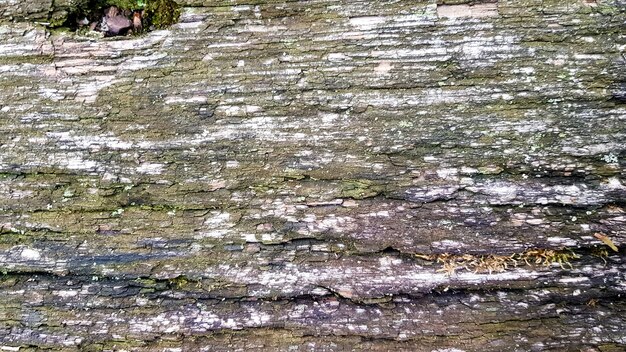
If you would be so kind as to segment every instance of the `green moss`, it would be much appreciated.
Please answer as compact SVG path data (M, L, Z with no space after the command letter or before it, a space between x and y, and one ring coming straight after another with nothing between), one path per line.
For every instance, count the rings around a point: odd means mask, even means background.
M138 341L107 340L108 341L89 343L81 345L80 350L84 351L95 352L104 351L108 351L137 350L137 348L141 348L146 343Z
M614 16L618 15L620 11L619 7L613 5L605 4L600 3L594 10L596 12L604 16Z
M23 56L5 56L0 58L0 64L10 65L13 64L48 64L53 62L53 55L36 55L38 56L30 55L25 55Z
M135 284L140 285L138 286L152 288L156 287L157 283L157 282L155 279L151 278L138 278L134 280Z
M123 9L142 9L145 7L146 1L144 0L108 0L107 2L106 0L106 5L111 6L116 6Z
M169 285L173 288L180 289L185 288L190 282L190 280L186 277L182 275L177 277L169 279L168 280Z
M347 197L355 199L362 199L376 196L382 193L384 187L375 183L369 180L348 180L343 182L342 181L341 189L342 187L341 195L343 198Z
M146 6L146 2L151 0L79 0L73 2L73 6L71 7L71 11L75 13L81 13L86 14L95 11L101 10L104 8L111 6L115 6L122 9L128 9L133 10L142 9Z
M610 343L612 344L605 344L598 346L599 350L602 352L616 352L623 351L624 349L624 345L620 344L616 344Z
M69 13L63 13L61 17L57 15L49 19L51 29L52 28L68 27L77 30L77 21L86 17L91 21L98 21L103 15L105 9L111 6L115 6L123 10L128 10L133 11L140 10L144 11L143 16L144 28L148 28L152 26L157 29L162 29L174 24L177 22L180 16L180 9L178 4L172 0L79 0L74 2L70 9Z
M50 22L49 26L53 28L62 27L67 21L69 13L65 12L61 12L59 13L55 13L51 15L48 21Z
M0 235L0 248L6 245L10 246L17 245L23 245L32 244L35 240L29 234L23 233L25 234L19 233L4 233Z
M159 29L167 27L176 23L180 16L180 11L177 4L171 0L156 0L148 1L146 0L145 17L150 20L152 25Z

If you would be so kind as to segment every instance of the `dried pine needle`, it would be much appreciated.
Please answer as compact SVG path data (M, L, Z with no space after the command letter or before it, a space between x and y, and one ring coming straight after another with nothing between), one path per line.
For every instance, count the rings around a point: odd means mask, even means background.
M601 241L609 247L614 251L617 252L619 251L618 248L609 237L604 234L600 233L594 233L594 237L595 237Z

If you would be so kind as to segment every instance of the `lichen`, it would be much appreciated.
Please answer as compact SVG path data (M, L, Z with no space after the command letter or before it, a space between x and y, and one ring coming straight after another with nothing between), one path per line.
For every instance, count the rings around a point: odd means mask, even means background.
M610 153L608 154L603 156L602 159L602 160L608 164L616 164L618 163L618 159L616 155L612 153Z

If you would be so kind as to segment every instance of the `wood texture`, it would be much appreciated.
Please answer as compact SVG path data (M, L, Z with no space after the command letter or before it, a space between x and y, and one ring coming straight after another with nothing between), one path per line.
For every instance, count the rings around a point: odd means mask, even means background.
M626 110L626 4L622 1L528 0L469 3L465 1L180 1L183 15L175 26L136 37L94 38L38 25L62 20L71 6L61 1L0 2L0 343L5 350L250 351L389 351L620 351L626 348L625 206ZM620 251L615 252L593 234L607 235Z

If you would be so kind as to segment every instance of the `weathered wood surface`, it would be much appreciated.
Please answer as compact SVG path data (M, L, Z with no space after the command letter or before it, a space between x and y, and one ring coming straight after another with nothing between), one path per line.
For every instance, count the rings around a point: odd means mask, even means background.
M621 1L512 0L469 7L437 4L433 1L181 1L184 13L176 27L138 37L95 39L47 29L33 22L52 22L67 15L63 1L0 1L0 225L0 342L6 350L109 350L166 351L283 350L532 351L551 350L620 351L626 348L625 255L626 229L624 169L626 154L625 2ZM436 254L513 255L535 248L575 251L579 259L549 266L520 263L501 272L442 271L442 264L425 259ZM621 250L606 257L605 246L593 234L606 233Z

